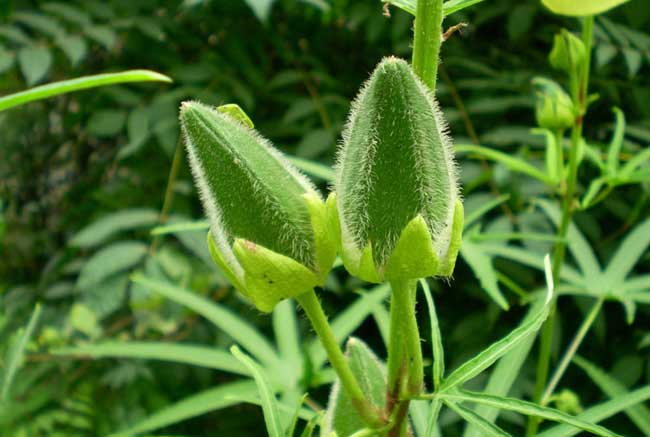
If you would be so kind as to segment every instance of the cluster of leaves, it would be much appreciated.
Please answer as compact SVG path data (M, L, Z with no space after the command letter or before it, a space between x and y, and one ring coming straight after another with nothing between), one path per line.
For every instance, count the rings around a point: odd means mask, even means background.
M268 321L242 303L212 262L205 246L205 225L178 142L177 111L179 100L195 97L212 104L236 102L251 115L260 131L280 145L322 186L332 180L329 168L351 97L377 61L387 53L409 56L412 18L393 1L387 18L379 0L241 1L78 1L64 2L6 2L0 14L0 93L12 92L40 82L129 68L151 68L173 77L174 85L124 85L63 97L0 113L3 142L0 151L0 319L3 404L0 409L1 435L98 435L160 432L225 435L258 431L270 416L269 429L294 429L299 418L311 432L333 377L324 352L290 302L283 302ZM439 356L435 325L445 336L447 379L467 389L524 398L531 394L534 338L525 336L488 374L485 360L464 374L462 364L513 328L537 293L545 290L542 257L551 247L559 209L544 197L554 182L545 168L555 143L531 130L534 123L530 78L549 69L545 58L554 32L574 24L551 16L537 1L489 0L455 15L449 22L469 22L468 29L444 42L438 93L460 153L466 210L465 239L453 283L432 285L439 321L423 306L419 312L427 357ZM576 215L567 240L570 254L559 285L558 328L556 358L594 299L612 300L624 306L605 305L566 382L553 405L573 415L587 405L578 418L593 423L614 416L605 424L627 435L650 432L648 409L638 404L649 397L650 370L648 325L650 296L648 244L650 110L647 79L650 13L639 0L596 20L594 89L601 97L590 109L580 191L584 211ZM369 288L338 269L330 276L323 299L337 317L332 322L338 339L357 335L381 356L388 326L385 287ZM474 424L464 429L465 436L484 435L496 419L503 429L520 430L522 417L499 409L531 413L520 405L500 406L471 392L457 392L447 397L439 425L443 435L461 435L461 417ZM413 404L413 425L418 435L428 435L424 400ZM577 429L563 425L545 430L546 435L575 435ZM240 352L227 352L234 341L261 365ZM99 361L69 360L67 356L112 358ZM241 404L261 404L269 415ZM444 375L441 368L433 369L432 382ZM359 354L370 353L356 342ZM620 109L612 122L611 107ZM52 348L62 355L42 353Z

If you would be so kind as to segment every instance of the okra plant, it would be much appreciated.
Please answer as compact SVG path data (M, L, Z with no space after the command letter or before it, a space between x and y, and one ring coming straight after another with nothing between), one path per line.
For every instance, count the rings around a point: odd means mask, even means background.
M336 379L321 426L321 436L412 435L414 426L425 435L436 435L440 408L445 405L488 435L506 435L505 431L464 405L470 402L531 415L530 432L534 433L539 419L555 420L598 435L616 435L603 427L548 407L538 398L535 403L483 393L464 391L462 385L536 333L554 307L553 283L558 280L565 244L557 243L552 262L546 257L547 288L519 328L446 376L442 345L433 301L424 279L450 279L462 241L464 215L451 137L434 95L444 12L442 0L419 0L413 9L415 13L413 63L390 56L379 63L353 103L338 155L335 183L326 199L271 143L256 132L249 117L235 105L211 108L195 101L183 103L180 114L190 166L211 226L207 243L214 261L237 289L260 311L270 312L284 299L295 298L311 323L335 371ZM560 142L565 129L573 127L569 169L565 172L560 145L551 166L565 205L559 237L564 239L572 208L581 125L588 102L587 90L590 17L585 20L587 36L582 41L566 31L556 38L551 57L552 64L570 76L571 96L550 79L535 79L539 97L536 114L541 127L558 133L552 139ZM390 284L390 315L386 365L361 340L349 339L345 355L314 290L322 291L337 254L350 275L368 282ZM415 309L418 281L422 282L432 321L433 365L431 384L427 384ZM282 435L276 400L265 391L269 390L260 371L255 373L270 435ZM237 349L232 352L253 370L256 364ZM409 419L424 412L424 430ZM408 2L390 2L408 9Z

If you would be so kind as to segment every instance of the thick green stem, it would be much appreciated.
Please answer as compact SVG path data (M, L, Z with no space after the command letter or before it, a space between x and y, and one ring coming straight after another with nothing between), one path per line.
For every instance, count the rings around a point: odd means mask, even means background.
M412 63L414 71L427 86L435 93L440 49L442 38L442 23L443 19L442 4L443 0L418 0L417 4L414 33L414 39Z
M391 416L394 410L398 411L396 423L393 431L393 435L402 435L404 431L404 424L408 409L408 398L419 395L423 385L423 366L419 332L415 312L415 297L417 281L413 280L390 281L392 289L390 311L390 335L388 349L387 409L387 415Z
M584 17L582 33L582 38L586 51L584 62L579 68L580 75L578 79L576 89L572 91L574 104L578 112L571 134L571 141L569 153L569 166L562 206L562 216L557 233L558 239L554 247L552 269L555 283L559 283L561 272L566 250L566 238L573 213L579 163L578 158L578 151L582 137L584 118L587 109L588 89L590 69L594 16ZM540 402L548 376L555 309L555 303L553 303L549 316L543 327L540 342L540 351L538 361L534 402ZM538 419L532 416L529 420L526 436L530 437L536 433L539 423Z
M301 295L296 298L308 317L321 342L327 353L330 362L337 374L343 389L350 398L353 404L360 416L370 427L377 428L382 426L385 422L382 418L379 409L373 406L364 394L345 357L341 350L329 324L326 316L314 291L312 290Z

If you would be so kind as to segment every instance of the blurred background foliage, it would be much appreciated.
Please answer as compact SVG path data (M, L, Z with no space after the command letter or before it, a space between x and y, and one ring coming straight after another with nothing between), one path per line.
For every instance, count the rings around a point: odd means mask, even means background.
M377 0L106 0L39 1L3 0L0 4L0 96L41 83L90 74L136 68L152 69L172 77L175 83L115 86L34 103L0 113L0 357L11 347L37 301L44 303L40 328L30 344L27 364L13 388L11 406L0 411L0 434L13 436L106 435L192 393L230 380L228 376L200 368L124 359L72 360L46 354L48 348L92 340L164 340L226 346L232 341L194 314L128 281L133 270L174 282L229 306L267 334L272 320L256 313L232 291L208 258L203 229L152 235L155 226L203 217L179 141L178 105L187 98L211 104L237 103L245 109L263 134L291 155L330 166L351 99L377 62L385 55L410 56L412 17ZM551 15L537 0L488 0L450 17L445 24L468 23L443 44L438 96L456 143L481 144L536 163L544 160L544 137L530 132L535 125L532 76L557 77L546 61L554 34L562 28L577 29L576 21ZM634 0L595 21L595 62L591 90L601 96L589 110L586 134L595 150L602 150L613 134L615 105L625 111L623 161L649 146L650 129L650 10L644 0ZM515 261L475 251L458 263L453 282L433 284L450 368L510 330L524 314L528 294L543 286L543 274ZM515 232L552 233L552 221L531 199L546 192L545 186L496 164L461 158L463 188L468 214L504 194L508 199L480 219L484 240L505 245L497 236ZM639 305L631 325L621 305L607 302L580 353L616 377L627 387L650 382L650 307ZM575 221L605 266L625 234L650 214L650 183L620 187L591 210L576 215ZM258 406L240 405L165 428L170 433L193 435L259 435L264 420ZM322 295L326 309L335 314L357 297L349 291L363 285L338 269ZM569 393L555 405L575 394L584 406L603 399L602 394L579 368L571 368L567 377ZM559 301L557 330L573 333L587 309L586 301L577 298ZM522 397L531 394L535 366L532 357L512 390ZM373 320L361 324L356 333L384 354ZM457 416L449 412L441 418L446 435L458 435ZM600 173L587 163L580 171L581 190ZM551 241L509 242L542 253L549 250ZM650 271L650 255L646 252L635 267L638 274ZM636 431L625 416L616 416L614 429ZM328 391L320 388L312 397L324 405ZM305 320L300 320L302 333L309 332ZM328 183L316 177L322 189Z

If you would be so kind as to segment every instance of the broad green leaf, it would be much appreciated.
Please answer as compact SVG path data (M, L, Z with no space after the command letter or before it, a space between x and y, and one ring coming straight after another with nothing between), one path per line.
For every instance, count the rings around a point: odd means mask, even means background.
M537 405L537 404L516 399L466 391L462 391L452 394L442 394L443 399L450 399L454 401L472 402L482 404L531 416L536 416L545 419L567 424L600 436L611 437L619 437L619 435L610 431L605 428L586 421L554 409Z
M540 170L522 159L514 157L508 154L486 147L471 145L456 145L455 148L456 153L463 154L461 153L474 154L486 159L488 159L500 163L512 171L522 173L539 180L548 185L552 186L554 182L550 177Z
M644 402L650 399L650 385L618 396L610 400L589 408L579 415L575 416L575 418L586 422L597 423L631 407ZM578 434L580 431L570 426L564 425L560 425L551 428L537 435L537 437L569 437Z
M32 47L23 47L18 53L18 60L21 71L28 85L31 86L37 83L43 79L49 71L52 61L52 56L48 48L37 46ZM0 98L0 110L5 109L2 104L7 97Z
M380 304L385 300L391 290L387 284L383 284L375 287L368 292L364 292L357 300L334 318L331 325L335 337L341 344L369 315L375 306ZM318 338L314 338L310 343L308 349L314 368L319 369L326 361L327 355Z
M24 362L25 350L29 341L33 334L41 314L41 306L37 303L25 328L17 332L13 339L3 360L2 384L0 394L0 400L5 401L9 400L11 386L18 371L22 366Z
M371 403L380 409L384 407L386 396L386 374L385 367L367 345L357 338L352 337L347 341L346 355L350 368L357 379L362 390ZM349 436L362 429L366 426L362 419L356 413L355 407L337 378L330 395L322 434L328 436L333 432L340 436Z
M61 24L55 19L47 15L24 11L13 13L12 18L21 23L43 34L55 38L60 37L65 34L65 30Z
M433 387L437 389L444 377L445 368L444 357L444 350L435 305L429 286L425 279L420 279L420 283L424 292L429 314L431 334L431 345L433 353L432 378L433 376Z
M509 310L509 305L506 299L503 295L498 285L497 273L492 263L492 258L484 253L478 245L472 242L470 238L465 238L460 251L461 256L465 262L469 265L471 269L478 279L483 289L495 303L505 310Z
M164 427L213 411L229 407L241 403L241 396L256 396L257 388L253 380L245 380L223 384L215 388L206 390L191 396L164 408L132 426L111 436L114 437L128 437L158 429Z
M603 13L628 1L629 0L542 0L542 3L549 9L556 14L572 16L582 16L595 15Z
M505 337L496 342L462 365L449 375L444 381L439 391L448 391L458 386L462 386L463 383L479 374L489 367L498 359L536 333L547 318L554 291L550 269L550 263L548 254L544 260L547 283L547 294L545 300L539 301L535 304L535 316L529 319L527 317L518 327Z
M231 311L191 291L173 285L169 283L150 279L141 274L136 274L131 278L135 283L139 284L180 304L185 306L206 318L218 328L227 334L263 363L274 368L281 368L281 364L276 352L267 340L247 322Z
M92 256L84 265L77 280L76 287L80 290L85 290L100 283L107 278L116 273L136 267L147 253L148 247L143 243L135 241L120 241L105 247Z
M483 436L502 437L511 436L509 434L475 412L456 403L451 401L449 401L444 403L470 424L475 426L481 430Z
M107 278L91 287L88 287L82 290L81 303L87 307L97 315L98 319L102 319L108 316L120 308L123 302L129 282L128 272L123 272L120 274L115 274Z
M644 254L650 243L650 217L643 222L639 223L635 227L625 238L609 262L602 278L603 283L602 286L604 290L610 290L618 284L623 283L626 277Z
M49 2L40 6L41 9L52 14L60 17L72 23L82 26L91 23L91 18L87 13L72 5L61 2Z
M132 70L119 73L111 73L89 76L47 84L24 91L6 96L0 97L0 111L30 102L47 98L53 96L80 90L119 83L153 81L166 82L171 82L171 79L166 76L151 71L143 70ZM46 57L50 56L48 50ZM29 54L30 58L35 54Z
M241 351L236 345L233 345L230 350L233 355L247 368L252 375L256 383L261 400L262 407L267 430L269 437L283 437L283 428L278 409L277 400L269 384L267 375L262 367L252 359Z
M608 397L613 398L629 394L627 388L620 382L589 361L579 356L575 356L573 362L586 372L591 379ZM645 435L650 435L650 409L641 403L624 410L629 417Z
M156 342L109 342L61 348L50 351L52 354L82 357L103 358L125 358L166 361L198 366L244 375L249 375L245 368L230 353L214 348L184 344Z

